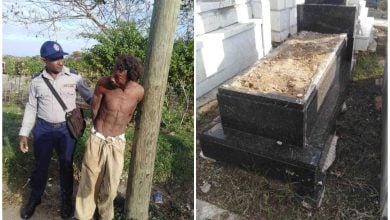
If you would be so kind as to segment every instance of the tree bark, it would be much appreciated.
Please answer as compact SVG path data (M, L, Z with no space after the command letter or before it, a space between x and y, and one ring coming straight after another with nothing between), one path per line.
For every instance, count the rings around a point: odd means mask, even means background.
M139 220L148 219L148 213L152 182L157 143L160 126L162 108L167 84L168 74L179 10L180 0L156 0L154 4L148 48L145 66L145 74L143 78L143 84L145 91L144 99L141 104L140 115L136 123L135 134L133 144L126 196L125 210L127 219L135 219Z

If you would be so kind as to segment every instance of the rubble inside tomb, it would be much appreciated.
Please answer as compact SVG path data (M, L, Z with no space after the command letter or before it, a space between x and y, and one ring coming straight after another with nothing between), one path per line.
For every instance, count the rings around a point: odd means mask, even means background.
M231 84L232 87L250 90L263 93L271 93L295 97L302 97L305 93L312 80L313 76L319 72L322 66L326 65L326 61L330 59L334 54L336 46L341 44L345 37L343 34L325 34L307 31L302 31L296 36L288 40L275 51L268 56L257 63L246 73L236 78Z

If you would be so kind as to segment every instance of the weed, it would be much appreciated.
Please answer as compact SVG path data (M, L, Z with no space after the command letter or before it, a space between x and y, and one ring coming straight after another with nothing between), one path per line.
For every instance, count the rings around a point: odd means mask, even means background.
M18 134L23 115L21 113L21 109L14 105L12 106L4 106L3 109L3 181L7 182L9 186L8 188L13 192L19 191L19 186L24 184L27 178L24 176L29 175L30 169L26 164L32 164L32 152L31 150L32 142L33 141L29 140L30 151L28 153L24 154L19 151L19 139ZM25 178L20 178L22 176Z
M150 205L149 208L149 215L151 220L163 220L167 219L165 218L165 214L161 211L160 211L158 207L154 205Z
M383 67L384 66L379 63L379 57L377 54L373 53L367 53L361 52L363 53L360 53L357 59L356 65L354 69L353 76L353 80L355 81L369 79L378 78L383 76L383 71L384 71Z

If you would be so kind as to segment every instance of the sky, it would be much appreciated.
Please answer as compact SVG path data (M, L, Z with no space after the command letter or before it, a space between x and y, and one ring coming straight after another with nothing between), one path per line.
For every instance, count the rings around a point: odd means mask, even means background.
M39 55L40 48L43 43L48 40L57 41L62 47L64 51L70 54L75 51L81 51L90 47L97 43L94 41L76 36L79 31L77 31L77 23L66 22L56 24L62 29L59 31L50 35L46 33L42 34L39 34L40 30L44 29L44 27L38 24L22 25L24 24L6 22L1 18L2 28L2 55L27 56L32 56ZM2 1L2 11L7 9L7 4L10 4L15 1L13 0Z
M30 25L26 28L19 24L15 24L3 23L2 36L2 55L27 56L32 56L39 55L40 48L43 43L48 40L53 40L58 42L62 47L64 51L70 54L75 51L79 51L83 49L89 48L96 43L95 42L87 39L79 38L73 34L73 31L64 31L56 33L54 36L40 36L42 35L37 36L37 34L42 28L38 25Z
M52 35L39 33L45 27L36 23L33 24L25 25L18 23L12 23L9 21L4 21L1 17L0 19L2 26L2 55L27 56L34 56L39 55L40 48L43 43L48 40L57 41L62 47L64 51L70 54L76 51L82 51L91 47L97 43L95 40L82 38L77 36L80 32L82 25L78 20L70 20L58 22L56 24L62 31L51 32ZM3 0L1 5L3 14L7 11L10 11L12 7L17 2L21 10L27 13L32 8L28 6L29 2L24 0ZM177 32L182 31L186 29L181 30L179 26Z

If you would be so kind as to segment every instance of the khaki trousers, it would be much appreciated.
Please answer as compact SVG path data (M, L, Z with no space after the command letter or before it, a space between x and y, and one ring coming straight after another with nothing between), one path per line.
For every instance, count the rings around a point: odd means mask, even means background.
M104 139L92 133L88 139L82 164L81 177L76 198L75 211L75 217L80 220L91 220L97 206L99 214L99 219L106 220L113 219L114 213L113 201L116 197L124 162L125 140L118 138L108 138Z

